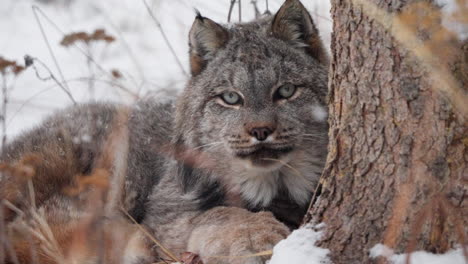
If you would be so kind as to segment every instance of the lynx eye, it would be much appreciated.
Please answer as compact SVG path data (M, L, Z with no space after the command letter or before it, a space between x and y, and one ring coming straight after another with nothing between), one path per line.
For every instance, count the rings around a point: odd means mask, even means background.
M236 105L241 103L241 97L238 93L230 91L224 93L220 96L226 104L231 105Z
M284 84L286 85L282 85L277 91L275 95L276 99L286 99L290 98L295 94L296 90L296 86L292 84Z

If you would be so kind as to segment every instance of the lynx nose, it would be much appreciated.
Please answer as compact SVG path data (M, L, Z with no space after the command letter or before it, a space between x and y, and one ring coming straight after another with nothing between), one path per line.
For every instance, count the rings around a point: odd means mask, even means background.
M257 139L257 140L262 141L266 140L269 135L273 133L273 131L271 128L267 127L255 127L257 128L252 128L249 132L249 134Z

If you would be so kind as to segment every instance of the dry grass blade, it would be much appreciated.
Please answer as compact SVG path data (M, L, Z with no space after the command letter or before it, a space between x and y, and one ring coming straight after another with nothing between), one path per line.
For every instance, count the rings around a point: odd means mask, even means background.
M10 239L6 239L2 242L4 242L4 245L8 252L9 257L12 263L15 264L20 264L17 256L13 246L9 240ZM11 237L11 228L8 233L8 238ZM32 263L34 264L34 262Z
M44 81L53 80L66 94L73 103L76 104L76 100L75 100L70 92L67 87L67 82L60 82L55 76L46 64L39 60L39 59L31 57L28 55L25 56L25 61L27 61L27 64L33 68L35 72L36 76L39 80ZM49 76L45 77L43 77L40 75L35 63L33 62L37 62L48 72Z
M139 229L153 242L172 260L177 262L181 263L180 259L175 256L171 251L166 248L155 238L128 213L123 207L120 207L120 209Z
M270 256L274 253L273 252L272 250L266 250L260 252L246 255L236 256L209 256L206 258L211 258L228 259L232 258L237 259L248 258L266 256Z
M4 263L5 261L5 257L4 246L6 238L5 225L3 211L4 213L3 203L0 203L0 263Z
M9 201L7 200L3 200L2 202L4 206L9 207L7 208L15 212L19 217L23 217L24 216L24 212L14 205Z
M111 155L112 165L107 165L112 167L112 179L108 193L105 208L105 216L110 217L117 211L117 207L121 199L125 183L125 177L127 173L127 159L129 147L129 140L128 121L130 114L130 110L125 108L120 110L117 116L114 127L117 127L110 135L104 150L104 155Z

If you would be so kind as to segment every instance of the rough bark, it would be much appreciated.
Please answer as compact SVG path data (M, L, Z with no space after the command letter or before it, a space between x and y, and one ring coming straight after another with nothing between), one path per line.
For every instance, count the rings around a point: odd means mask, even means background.
M431 88L431 80L426 71L410 52L396 42L391 33L367 15L349 0L332 0L332 14L334 21L334 32L332 38L332 59L330 71L330 137L329 154L326 167L322 176L322 194L309 212L313 222L325 222L327 232L320 245L331 250L331 258L334 263L373 263L385 260L369 258L369 249L380 242L400 253L420 249L435 252L443 252L457 244L466 243L468 213L466 196L468 177L468 132L466 118L453 107L449 98ZM368 0L387 12L396 14L412 1L402 0ZM458 56L458 72L455 76L460 77L459 65L466 65L466 45L465 56ZM459 80L461 87L465 87L466 92L467 80Z

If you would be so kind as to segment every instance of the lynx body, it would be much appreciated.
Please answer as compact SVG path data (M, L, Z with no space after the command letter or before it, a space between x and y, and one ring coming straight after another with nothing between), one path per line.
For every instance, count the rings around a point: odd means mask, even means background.
M92 230L98 230L102 219L90 215L89 198L96 198L93 184L87 185L76 195L70 195L63 191L77 184L77 174L82 180L104 168L110 175L110 189L101 194L104 200L103 209L110 198L117 200L134 219L150 229L153 235L165 246L177 254L187 251L199 254L205 263L264 263L264 257L211 259L215 255L245 255L269 249L300 224L319 178L325 160L327 141L327 114L325 100L327 89L327 56L310 15L298 0L287 0L276 15L259 19L250 23L222 26L198 14L189 34L191 78L176 103L161 103L154 99L144 99L130 107L101 103L76 106L51 117L37 128L23 134L6 147L2 155L2 162L9 164L25 164L35 169L31 180L35 190L35 204L45 212L45 218L53 223L57 240L63 241L63 254L66 259L73 259L73 237L81 220L86 219ZM114 240L116 230L125 230L124 241L116 250L113 244L100 253L89 248L80 257L91 262L106 259L112 263L137 263L149 261L156 255L165 256L159 248L142 248L147 241L129 222L122 224L118 213L108 214L106 220L117 226L113 231L105 228L100 238ZM27 184L11 170L0 178L0 196L20 208L30 207ZM12 237L14 247L23 263L32 258L24 236ZM14 225L18 216L11 210L3 209L4 217ZM30 154L38 157L34 162L23 159ZM47 263L57 263L53 258L43 258ZM94 233L88 240L99 240ZM114 189L119 190L115 196L110 195Z

